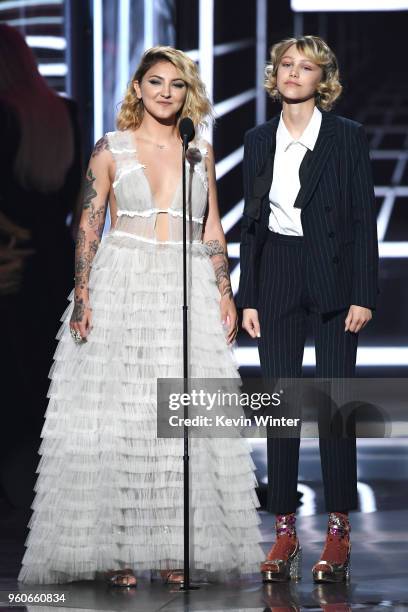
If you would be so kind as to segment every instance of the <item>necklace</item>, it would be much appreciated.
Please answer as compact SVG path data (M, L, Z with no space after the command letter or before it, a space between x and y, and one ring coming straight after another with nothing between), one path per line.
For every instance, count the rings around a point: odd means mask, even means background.
M168 149L170 148L170 145L166 144L159 144L149 139L138 136L137 139L145 141L150 143L157 147L157 148L161 150Z

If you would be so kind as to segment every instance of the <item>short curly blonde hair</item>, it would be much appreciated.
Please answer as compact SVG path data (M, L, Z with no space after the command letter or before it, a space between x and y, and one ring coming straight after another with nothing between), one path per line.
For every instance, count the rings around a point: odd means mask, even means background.
M339 71L337 59L334 53L323 39L317 36L306 35L299 37L287 38L272 46L270 55L271 59L265 69L265 89L271 98L281 100L281 96L277 88L277 72L282 58L288 49L293 45L309 59L322 68L323 73L321 81L318 86L315 95L315 101L317 106L324 110L329 111L342 92L342 86L339 80Z
M134 87L134 81L141 82L147 71L158 62L165 61L172 63L180 72L180 78L184 80L187 85L186 99L177 119L178 123L183 117L190 117L195 125L204 127L213 116L213 109L207 94L205 86L200 77L195 62L186 54L182 51L168 46L157 46L147 50L143 55L140 63L129 84L116 121L119 130L136 129L141 125L144 113L143 101L138 99Z

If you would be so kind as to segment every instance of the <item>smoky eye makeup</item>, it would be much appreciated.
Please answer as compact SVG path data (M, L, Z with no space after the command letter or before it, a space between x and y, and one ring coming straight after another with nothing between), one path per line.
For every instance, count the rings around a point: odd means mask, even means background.
M164 80L157 77L150 77L148 80L149 83L153 85L161 85L163 81ZM171 84L177 88L181 89L185 87L186 83L181 80L177 80L179 81L173 81Z

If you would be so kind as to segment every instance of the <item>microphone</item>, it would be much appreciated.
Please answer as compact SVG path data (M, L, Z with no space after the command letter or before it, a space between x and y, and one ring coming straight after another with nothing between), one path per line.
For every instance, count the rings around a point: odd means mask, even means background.
M185 117L180 121L179 128L179 132L182 139L184 148L187 148L189 142L194 138L195 134L195 130L193 122L190 117Z

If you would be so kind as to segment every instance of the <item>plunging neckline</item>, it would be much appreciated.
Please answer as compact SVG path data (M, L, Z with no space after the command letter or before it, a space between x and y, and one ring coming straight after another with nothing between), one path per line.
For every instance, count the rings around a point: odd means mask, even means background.
M150 196L151 202L154 208L162 212L170 210L177 210L174 208L174 204L179 194L180 189L182 185L183 175L180 176L177 182L175 190L170 202L169 206L164 208L158 206L152 190L150 182L147 175L145 171L146 165L142 164L138 156L138 149L135 136L134 137L135 132L129 129L128 132L131 142L133 148L135 152L135 160L142 172L141 173L144 179Z

